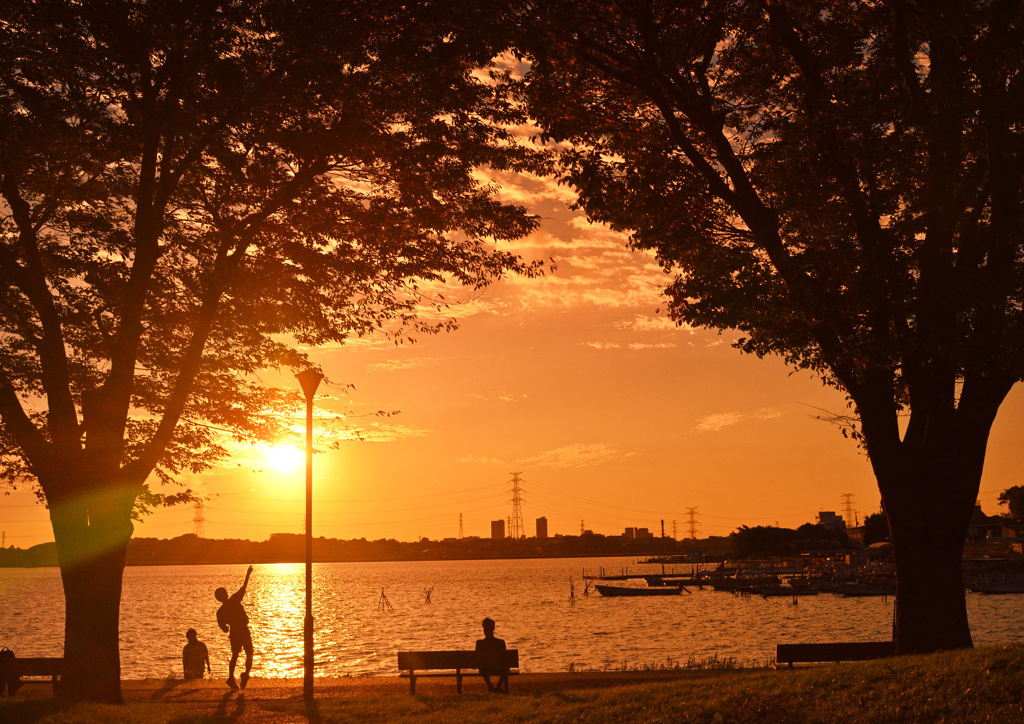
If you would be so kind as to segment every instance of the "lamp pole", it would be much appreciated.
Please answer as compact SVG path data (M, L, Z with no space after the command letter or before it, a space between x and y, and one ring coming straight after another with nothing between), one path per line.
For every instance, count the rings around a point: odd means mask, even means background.
M312 437L313 421L313 401L316 390L323 377L319 371L310 368L296 374L306 399L306 463L305 538L306 553L305 560L305 592L304 647L303 667L304 673L304 699L313 699L314 656L313 649L312 580L312 481L313 441Z

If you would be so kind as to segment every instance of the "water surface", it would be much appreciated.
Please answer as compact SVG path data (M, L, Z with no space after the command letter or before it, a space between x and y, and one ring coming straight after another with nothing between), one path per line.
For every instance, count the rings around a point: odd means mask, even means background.
M482 636L480 622L485 615L497 620L497 635L519 650L522 672L550 672L578 668L613 668L684 664L688 659L732 658L745 665L773 659L776 643L851 640L882 640L891 637L893 598L802 597L796 606L788 598L741 597L708 589L678 596L630 598L583 597L582 570L644 570L629 559L533 559L513 560L315 564L314 569L315 652L318 676L396 675L396 651L469 648ZM229 651L227 637L217 628L214 590L221 585L233 593L243 582L245 566L195 566L127 567L121 611L121 658L124 678L180 676L180 655L186 629L193 626L209 647L215 677L225 676ZM245 599L256 651L253 675L263 677L301 676L304 603L304 564L257 565ZM58 569L0 569L0 644L24 656L61 656L63 646L63 596ZM1017 641L1024 638L1024 596L987 596L968 594L968 611L976 644ZM570 576L575 580L576 602L570 604ZM380 606L382 589L391 608ZM424 592L433 587L429 603Z

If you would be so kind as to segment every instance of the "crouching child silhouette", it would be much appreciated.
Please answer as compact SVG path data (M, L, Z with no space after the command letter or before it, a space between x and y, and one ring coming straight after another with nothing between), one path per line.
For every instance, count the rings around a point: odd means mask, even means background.
M475 650L485 658L479 671L488 686L488 692L495 692L508 693L508 681L509 671L505 657L506 647L505 640L494 637L495 622L488 617L483 620L484 639L477 640ZM492 675L497 677L497 683L493 684L491 680Z
M240 687L235 680L234 673L239 654L244 649L246 655L245 670L240 676L241 688L246 689L253 660L253 644L248 623L249 619L241 603L254 567L250 565L246 573L244 583L231 597L223 587L216 589L215 598L222 603L217 612L217 621L220 628L229 634L229 640L231 648L231 655L227 685L234 690Z
M190 628L186 633L187 642L183 648L182 657L183 676L185 680L203 679L205 666L205 672L211 672L208 650L205 644L198 640L196 629Z

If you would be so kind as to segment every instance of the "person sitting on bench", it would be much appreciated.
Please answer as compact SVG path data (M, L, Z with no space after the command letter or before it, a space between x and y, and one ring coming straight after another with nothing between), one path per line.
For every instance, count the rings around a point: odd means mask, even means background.
M489 692L495 692L508 693L508 676L509 670L504 660L504 654L506 650L505 640L494 637L495 622L487 616L483 621L484 638L477 641L475 651L485 657L493 657L493 663L483 665L480 669L480 673L487 684ZM492 684L491 676L498 677L497 684Z

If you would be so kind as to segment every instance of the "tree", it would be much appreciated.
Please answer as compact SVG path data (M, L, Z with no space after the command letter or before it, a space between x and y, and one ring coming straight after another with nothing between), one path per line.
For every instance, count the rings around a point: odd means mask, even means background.
M875 513L865 516L863 524L864 532L864 545L869 546L875 543L889 540L889 532L888 523L886 517L883 513Z
M64 696L120 702L118 615L125 552L135 516L151 506L190 499L191 491L166 492L156 485L208 467L229 454L219 429L244 439L272 437L278 430L272 412L295 407L299 396L263 386L255 374L266 367L304 368L308 363L300 348L328 344L382 329L442 329L451 323L415 323L417 309L444 280L480 288L507 271L534 273L536 268L494 245L527 234L536 223L523 209L500 204L474 176L475 168L521 169L532 155L515 147L507 130L518 123L480 71L499 48L483 18L484 5L387 0L222 3L215 0L1 0L0 9L0 456L5 481L32 486L49 508L66 597Z
M525 80L509 80L560 153L556 173L576 190L589 218L629 232L632 247L653 250L674 279L666 290L671 316L680 323L739 332L738 349L761 356L774 354L845 392L852 406L852 432L868 453L891 529L898 580L895 629L897 652L906 653L972 646L960 569L964 540L982 472L989 430L1006 395L1024 372L1024 275L1022 271L1022 172L1024 168L1024 8L1013 0L837 2L759 1L557 0L532 4L519 16L523 32L517 48L529 65Z
M1017 485L1006 489L998 495L998 503L1001 505L1008 505L1009 517L1019 520L1024 518L1024 486Z

